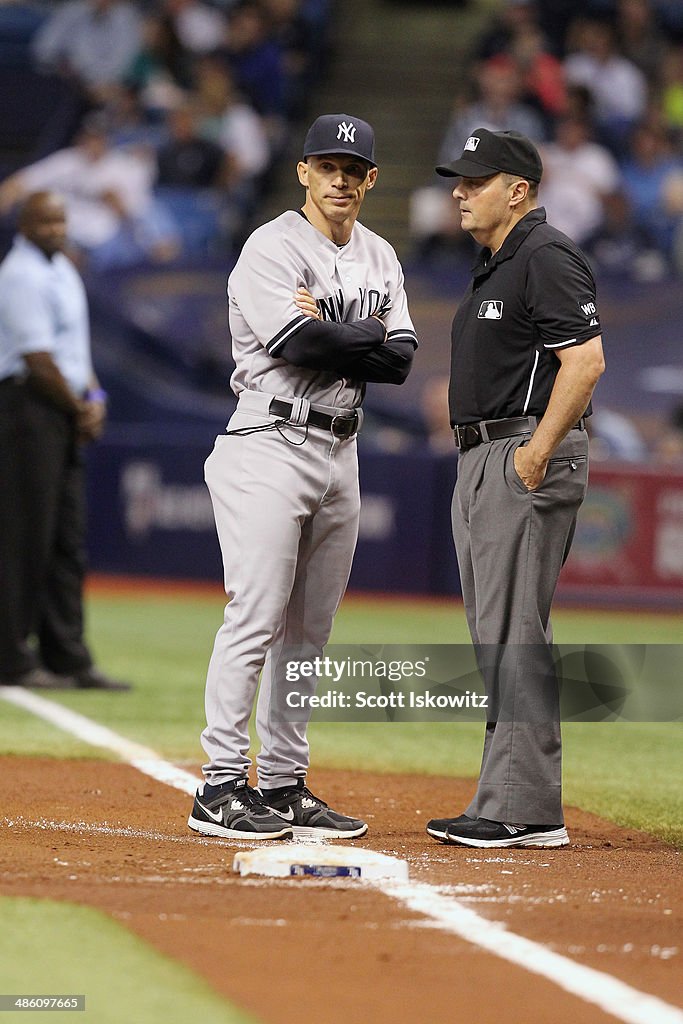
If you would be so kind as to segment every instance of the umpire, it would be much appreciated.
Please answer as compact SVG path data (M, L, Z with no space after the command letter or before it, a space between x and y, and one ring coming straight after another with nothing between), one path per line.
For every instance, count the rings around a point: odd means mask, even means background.
M563 819L561 795L561 744L558 685L552 661L550 609L560 570L568 554L587 484L588 442L585 424L593 391L604 367L594 279L585 257L569 238L549 225L536 199L543 166L534 144L522 134L480 128L467 139L461 159L436 169L439 174L459 178L452 193L460 207L461 225L482 248L473 270L473 278L453 320L449 406L459 457L452 521L467 620L490 701L483 756L476 795L463 816L430 820L426 831L441 841L475 847L562 846L569 842Z

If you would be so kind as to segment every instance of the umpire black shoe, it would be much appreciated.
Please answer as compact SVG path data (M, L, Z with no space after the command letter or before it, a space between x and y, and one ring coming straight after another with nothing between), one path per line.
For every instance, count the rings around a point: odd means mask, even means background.
M454 818L432 819L427 823L426 828L427 833L434 838L442 842L447 842L447 831L450 826L456 826L464 822L475 820L464 813Z
M72 679L72 686L78 689L91 689L113 691L127 691L131 689L130 683L114 679L106 675L96 667L93 666L74 673L69 676L59 676L65 680Z
M477 818L451 825L447 828L445 841L451 844L482 848L527 847L548 848L570 845L568 834L564 825L535 824L531 825L504 823L482 818Z
M369 827L361 820L344 815L329 808L326 803L311 793L303 779L299 779L296 784L280 788L260 790L264 802L286 821L290 823L295 837L306 838L356 838L364 835Z
M73 677L57 675L41 667L36 667L14 678L1 680L3 685L16 686L32 689L47 690L62 690L75 688L75 681Z
M241 840L260 840L292 838L293 832L291 826L265 804L259 792L248 785L247 779L236 779L218 786L204 785L197 790L188 824L191 829L204 835Z

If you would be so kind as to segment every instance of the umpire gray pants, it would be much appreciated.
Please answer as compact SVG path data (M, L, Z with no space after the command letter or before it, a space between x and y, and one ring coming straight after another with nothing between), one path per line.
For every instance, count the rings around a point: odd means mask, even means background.
M214 785L246 775L251 765L249 723L258 688L256 728L262 746L257 757L258 784L270 788L288 785L306 775L309 763L306 712L289 722L283 712L286 698L282 662L286 655L313 659L322 653L349 578L357 538L360 507L356 438L341 440L319 427L283 427L259 432L219 436L205 466L205 477L211 496L224 565L225 587L229 599L209 664L205 699L207 726L201 737L208 760L204 767L205 780ZM244 391L228 428L246 430L276 420L267 413L271 395ZM296 690L315 692L316 678L301 679Z
M513 459L516 448L529 439L529 435L484 443L460 454L452 510L452 523L466 615L489 702L483 756L477 792L466 814L509 823L560 825L563 821L561 789L561 741L558 684L552 662L551 606L560 570L569 552L574 533L577 513L586 493L588 469L588 439L584 430L572 429L559 446L549 464L546 477L538 489L529 492L515 470Z

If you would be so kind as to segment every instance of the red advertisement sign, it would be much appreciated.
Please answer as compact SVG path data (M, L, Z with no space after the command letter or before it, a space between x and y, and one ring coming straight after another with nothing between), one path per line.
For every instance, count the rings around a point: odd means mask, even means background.
M560 578L558 596L608 596L626 601L659 600L669 605L683 605L683 473L673 474L634 468L600 468L591 470L588 493L580 514L571 554Z

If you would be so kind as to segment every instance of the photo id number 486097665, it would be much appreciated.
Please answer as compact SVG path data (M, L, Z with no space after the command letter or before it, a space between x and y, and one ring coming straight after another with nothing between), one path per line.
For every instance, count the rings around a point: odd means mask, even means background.
M0 995L0 1011L80 1011L85 1010L85 995L81 994L65 995L29 994L14 994L12 995Z

